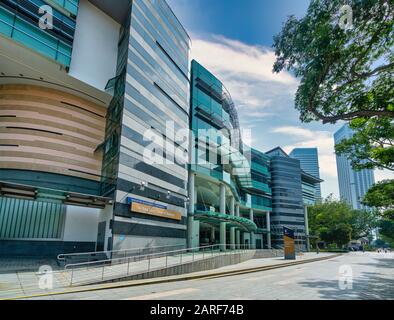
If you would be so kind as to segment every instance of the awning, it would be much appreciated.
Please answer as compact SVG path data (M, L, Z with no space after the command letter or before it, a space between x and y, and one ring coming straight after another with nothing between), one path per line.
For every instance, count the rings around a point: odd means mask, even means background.
M256 232L258 228L256 224L250 220L245 218L233 216L232 215L222 214L210 211L196 211L194 215L195 219L208 223L219 224L223 222L227 223L229 227L233 227L240 228L248 232Z
M107 204L112 204L113 200L114 199L97 196L56 190L31 186L0 181L0 196L28 200L48 202L56 202L74 206L89 207L99 209L104 209Z

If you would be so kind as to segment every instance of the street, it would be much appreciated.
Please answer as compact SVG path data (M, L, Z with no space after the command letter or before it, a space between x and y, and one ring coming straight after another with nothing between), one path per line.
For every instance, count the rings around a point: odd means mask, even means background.
M152 285L68 294L49 297L43 297L35 299L86 300L173 300L337 300L394 299L394 254L359 253L350 253L339 257L324 261L260 272L224 277L166 283Z

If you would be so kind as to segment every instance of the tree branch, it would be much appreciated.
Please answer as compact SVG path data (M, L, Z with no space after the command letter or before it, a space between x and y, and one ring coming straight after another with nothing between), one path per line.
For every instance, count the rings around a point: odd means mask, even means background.
M341 115L328 117L323 115L322 114L319 118L323 121L323 124L331 123L335 122L339 120L344 120L349 121L359 117L390 117L394 118L394 112L392 111L362 110L358 110L360 111L357 111Z

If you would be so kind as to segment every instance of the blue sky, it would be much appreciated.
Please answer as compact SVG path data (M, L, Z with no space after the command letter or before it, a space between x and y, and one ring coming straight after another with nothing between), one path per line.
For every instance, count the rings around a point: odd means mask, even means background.
M267 46L272 46L272 36L281 30L281 25L285 21L287 16L293 14L299 17L303 16L308 6L309 0L201 0L168 0L168 2L183 24L188 31L197 34L201 36L215 33L231 39L236 39L251 45L257 44Z
M167 0L173 10L192 38L191 58L195 58L222 81L229 90L237 107L242 127L251 130L252 146L265 152L279 145L289 152L295 147L318 147L321 176L325 181L322 185L322 193L324 197L332 193L337 197L339 196L333 138L333 134L341 125L323 125L317 122L306 124L300 122L298 113L294 108L294 95L298 86L298 81L292 74L285 72L275 76L272 72L272 67L275 60L275 56L272 48L273 36L278 33L289 15L304 16L310 0ZM377 180L387 178L388 174L380 171L375 173Z

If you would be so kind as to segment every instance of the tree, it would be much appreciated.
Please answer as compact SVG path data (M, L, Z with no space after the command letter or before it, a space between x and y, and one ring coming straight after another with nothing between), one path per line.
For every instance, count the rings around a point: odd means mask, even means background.
M351 217L349 221L352 231L352 239L358 239L370 236L374 230L378 227L379 223L379 213L375 210L351 210Z
M351 234L352 232L351 226L347 224L343 223L338 225L337 225L332 228L323 229L320 234L320 237L324 242L329 243L334 243L338 246L336 247L341 247L347 244L352 238Z
M345 6L344 0L312 0L305 17L301 19L290 16L279 34L275 36L273 45L277 59L272 70L277 73L286 70L293 72L301 80L295 99L295 107L300 113L300 118L302 122L321 121L325 124L342 120L349 122L355 131L354 138L342 142L337 148L337 153L345 155L357 170L365 168L374 168L394 170L394 43L394 0L347 0Z
M351 209L349 205L343 202L335 201L330 197L324 201L313 206L308 209L309 225L311 235L317 236L326 243L330 244L334 243L341 246L351 240L351 226L349 222L352 216Z
M375 211L359 210L353 210L346 202L335 201L331 196L322 202L315 205L309 208L308 213L310 230L310 234L318 237L325 242L329 244L335 244L340 247L346 244L353 239L358 239L362 237L367 237L371 235L373 230L378 226L378 216Z
M377 208L381 210L384 217L388 219L394 220L394 180L385 180L376 184L368 191L363 200L363 204L369 207L373 207Z
M394 221L388 220L382 220L380 223L379 229L379 233L384 236L389 238L392 240L394 240Z
M293 16L289 17L280 34L274 37L274 46L277 59L274 65L274 72L278 73L284 70L292 71L298 77L302 79L296 95L295 105L301 114L301 120L305 122L316 120L321 120L325 123L335 123L340 120L350 121L359 118L394 118L394 89L393 85L394 59L393 49L394 43L394 0L347 0L347 12L341 12L344 4L343 0L312 0L306 16L299 20ZM348 21L345 26L339 22L345 17Z

